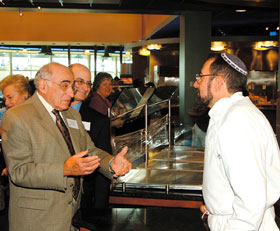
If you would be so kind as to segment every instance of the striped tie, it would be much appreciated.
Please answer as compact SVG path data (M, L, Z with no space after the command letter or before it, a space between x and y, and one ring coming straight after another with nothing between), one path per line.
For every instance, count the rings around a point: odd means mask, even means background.
M75 154L75 152L71 139L70 134L61 116L60 115L58 110L54 109L53 109L52 113L56 116L56 124L60 131L63 136L64 139L68 147L70 154L73 155ZM79 193L80 187L80 178L79 176L75 176L74 178L75 180L73 190L73 195L74 199L77 199Z

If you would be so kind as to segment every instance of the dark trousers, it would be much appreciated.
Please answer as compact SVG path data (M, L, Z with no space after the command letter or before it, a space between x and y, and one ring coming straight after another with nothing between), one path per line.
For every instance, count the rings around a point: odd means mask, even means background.
M108 208L109 204L110 184L110 180L103 175L97 171L95 171L95 172L91 174L84 177L83 190L83 192L81 200L81 210L82 216L83 218L94 215L94 214L99 212L103 209L104 209Z

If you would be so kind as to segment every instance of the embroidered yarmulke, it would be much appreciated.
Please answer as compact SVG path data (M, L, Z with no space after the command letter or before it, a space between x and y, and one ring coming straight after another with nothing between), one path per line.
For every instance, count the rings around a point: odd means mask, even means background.
M244 75L247 75L247 69L245 65L241 59L234 55L226 53L221 53L221 56L224 60L225 61L233 68L237 71Z

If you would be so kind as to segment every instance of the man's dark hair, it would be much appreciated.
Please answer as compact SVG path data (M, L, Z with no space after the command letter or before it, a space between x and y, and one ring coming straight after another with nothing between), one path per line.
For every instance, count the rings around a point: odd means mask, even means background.
M215 59L213 63L210 65L210 69L211 73L213 73L217 74L222 73L224 77L227 84L228 91L231 93L234 93L238 91L243 91L241 90L246 89L247 77L247 76L242 74L233 68L222 58L220 54L210 54L207 60L211 59Z

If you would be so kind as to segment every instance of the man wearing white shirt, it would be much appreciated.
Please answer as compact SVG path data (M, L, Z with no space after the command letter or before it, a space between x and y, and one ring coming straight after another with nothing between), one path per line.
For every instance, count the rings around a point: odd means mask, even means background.
M280 195L280 159L279 150L275 135L268 121L262 113L255 107L248 97L244 97L241 91L246 87L247 75L247 70L245 65L238 57L225 53L210 56L204 64L199 74L194 85L203 103L211 108L209 112L210 120L206 137L205 158L203 180L203 195L205 203L205 213L208 214L208 223L211 231L246 231L250 230L273 231L279 230L275 222L274 204L278 199Z

